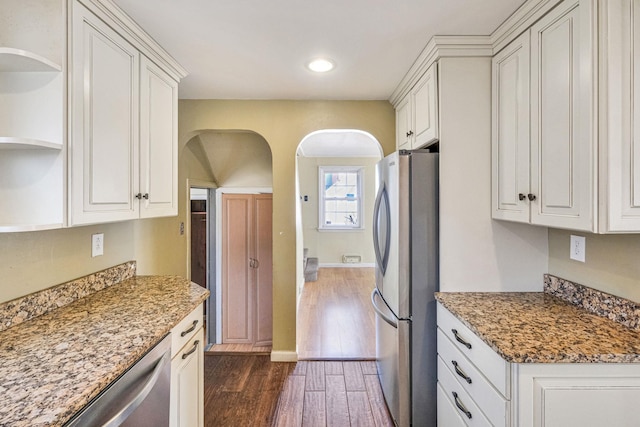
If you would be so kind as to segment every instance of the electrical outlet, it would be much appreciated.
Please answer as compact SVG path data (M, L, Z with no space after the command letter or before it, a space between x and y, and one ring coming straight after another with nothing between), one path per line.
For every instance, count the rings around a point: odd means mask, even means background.
M571 235L570 240L570 258L574 260L579 261L585 263L586 245L586 240L584 236L579 236Z
M104 236L103 232L98 234L93 234L92 237L92 257L95 257L103 255L104 251Z

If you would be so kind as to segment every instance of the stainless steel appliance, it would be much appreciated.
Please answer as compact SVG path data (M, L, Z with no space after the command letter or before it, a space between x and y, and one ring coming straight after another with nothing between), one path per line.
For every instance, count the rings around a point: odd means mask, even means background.
M406 151L402 150L386 157L377 164L377 195L374 209L373 232L376 261L376 287L370 297L376 313L376 354L378 373L386 402L397 426L436 426L436 393L437 373L436 330L436 308L434 292L438 291L438 193L438 154L425 150Z
M171 346L171 335L169 334L157 344L77 415L64 426L71 427L87 426L157 427L169 426Z

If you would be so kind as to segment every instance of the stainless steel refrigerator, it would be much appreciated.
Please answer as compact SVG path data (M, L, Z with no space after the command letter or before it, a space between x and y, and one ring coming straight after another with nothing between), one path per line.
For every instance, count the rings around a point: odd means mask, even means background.
M437 376L436 325L436 308L434 292L438 291L438 154L423 150L406 151L402 150L386 157L376 165L377 195L374 208L373 233L376 261L376 287L370 297L376 314L376 362L384 396L392 416L398 426L436 426L436 390Z

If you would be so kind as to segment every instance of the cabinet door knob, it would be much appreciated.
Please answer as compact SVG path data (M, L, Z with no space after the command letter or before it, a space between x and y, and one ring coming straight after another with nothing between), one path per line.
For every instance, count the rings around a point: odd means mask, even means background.
M406 131L406 136L409 137L412 135L413 135L413 131L408 131L407 133Z
M148 200L149 199L149 195L150 194L146 193L142 196L145 200Z
M530 201L532 201L536 200L536 196L534 194L530 193L527 196Z
M142 195L141 193L137 193L135 196L135 198L140 200L141 198L142 200Z
M520 201L522 201L526 199L526 198L525 194L521 193L519 193L518 197Z

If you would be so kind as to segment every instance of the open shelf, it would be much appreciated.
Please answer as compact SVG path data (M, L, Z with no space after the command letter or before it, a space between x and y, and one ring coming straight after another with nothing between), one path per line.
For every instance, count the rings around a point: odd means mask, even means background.
M0 47L0 72L59 72L63 69L61 66L41 56L31 52L19 49L4 47Z
M62 150L62 144L54 142L40 140L27 138L11 137L0 137L0 150L30 149L39 149Z

